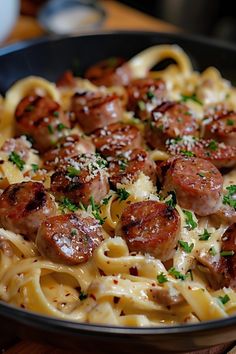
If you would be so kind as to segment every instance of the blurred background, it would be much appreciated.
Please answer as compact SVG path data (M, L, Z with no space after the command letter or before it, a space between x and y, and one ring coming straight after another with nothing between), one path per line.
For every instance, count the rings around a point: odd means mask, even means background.
M222 39L227 41L236 42L236 12L234 11L233 0L137 0L48 0L0 0L1 5L0 18L0 46L15 42L19 40L38 37L48 33L71 34L108 29L135 29L161 31L181 31L210 36Z

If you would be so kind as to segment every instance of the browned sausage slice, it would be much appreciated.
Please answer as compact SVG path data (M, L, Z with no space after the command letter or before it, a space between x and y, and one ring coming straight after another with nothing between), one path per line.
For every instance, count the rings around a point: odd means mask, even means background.
M52 148L46 152L43 156L43 163L44 167L48 170L52 170L60 166L66 158L75 156L81 153L81 154L94 153L95 151L95 147L90 138L85 136L81 136L77 134L73 134L66 137L62 137L58 142L56 147Z
M91 257L95 249L99 246L103 239L103 234L101 226L98 224L97 220L89 216L82 215L71 213L63 215L51 217L44 221L39 228L36 240L36 244L41 254L42 255L54 262L62 263L68 265L74 265L85 262Z
M122 123L116 123L107 126L94 132L93 137L93 141L95 145L97 150L101 155L106 156L116 156L121 154L129 150L141 147L142 141L142 137L140 131L137 127L130 125Z
M85 73L85 77L93 83L98 86L113 86L117 85L124 86L128 84L131 79L131 70L128 65L123 58L115 57L110 58L106 59L97 63L89 68Z
M146 120L150 118L151 112L156 107L160 105L164 98L166 93L166 85L162 79L142 78L144 79L139 79L133 80L127 88L128 98L128 102L127 109L134 112L135 116L143 120Z
M137 179L140 173L143 172L147 177L148 175L155 186L156 180L156 167L154 162L149 158L148 154L145 150L141 149L134 149L127 152L119 156L110 162L108 171L110 176L109 178L111 185L115 186L119 183L123 183L125 184L133 182Z
M188 107L184 104L176 102L164 102L153 110L151 120L146 127L146 138L149 145L153 148L165 149L165 143L167 139L181 137L184 135L196 135L198 130L196 120Z
M236 147L232 146L225 145L224 143L219 143L212 139L205 140L203 139L198 139L194 137L187 136L177 139L170 139L166 141L167 150L170 154L174 156L178 155L187 156L194 156L208 160L214 164L218 168L229 168L235 166L236 162Z
M72 72L73 71L67 70L60 76L56 83L57 87L61 88L66 87L74 87L76 84L75 79Z
M222 142L228 145L236 147L236 112L232 111L227 111L226 109L223 109L215 111L210 115L206 116L203 122L204 138L209 139L215 139L220 142Z
M99 92L84 92L80 93L76 93L72 98L71 105L71 110L74 114L73 121L81 126L82 130L86 133L90 133L99 128L101 128L109 124L117 122L121 120L122 118L123 111L120 99L116 94L107 94Z
M51 99L47 97L33 96L27 96L21 100L16 109L15 115L16 119L16 127L17 135L23 135L23 134L31 136L33 140L33 146L41 152L44 152L57 142L59 138L63 136L67 128L70 128L69 118L62 112L59 104Z
M163 190L164 194L170 191L174 191L176 194L178 203L182 208L189 209L201 216L209 215L215 213L219 208L221 200L223 188L223 177L217 168L210 162L206 160L198 158L184 158L178 157L169 160L161 164L158 168L160 172L161 178L160 178L163 183Z
M124 211L122 215L115 234L124 237L131 252L136 252L147 253L163 261L170 259L173 255L174 250L177 244L180 228L180 217L177 211L169 207L164 203L149 200L131 204Z
M77 204L81 203L86 206L90 204L91 197L94 198L95 203L99 203L106 195L109 191L109 187L107 173L105 167L106 161L96 154L89 154L85 155L79 155L76 157L65 159L64 166L53 174L51 178L51 190L57 200L61 200L64 196L70 199L73 203Z
M21 182L23 183L13 184L6 188L0 197L0 223L3 228L27 236L29 239L34 240L40 225L47 217L55 215L57 210L56 205L51 196L46 192L42 183L34 182Z
M236 287L236 223L234 223L227 229L222 237L222 243L221 248L222 254L228 254L230 255L224 257L227 264L227 273L228 277L225 278L225 286L230 286L235 289ZM227 281L228 279L228 283L227 285Z

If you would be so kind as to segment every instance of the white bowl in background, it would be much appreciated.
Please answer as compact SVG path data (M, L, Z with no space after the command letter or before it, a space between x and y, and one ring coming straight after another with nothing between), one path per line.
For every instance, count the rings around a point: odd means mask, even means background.
M7 38L15 23L19 14L19 9L20 7L19 0L0 0L0 42Z

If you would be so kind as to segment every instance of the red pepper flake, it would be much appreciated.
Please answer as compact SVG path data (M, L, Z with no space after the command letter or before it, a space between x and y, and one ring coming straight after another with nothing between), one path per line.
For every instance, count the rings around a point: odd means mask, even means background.
M113 282L114 284L118 284L118 280L114 279Z
M120 300L120 298L116 296L114 296L113 300L114 304L117 304Z
M137 267L132 267L130 268L129 269L130 275L137 276L138 276L138 271Z
M125 314L123 310L122 310L120 314L120 316L125 316Z
M26 305L22 304L19 306L24 309L26 307L24 306Z
M96 298L94 294L90 294L90 297L96 301Z
M101 276L106 276L105 272L101 269L100 268L98 269Z

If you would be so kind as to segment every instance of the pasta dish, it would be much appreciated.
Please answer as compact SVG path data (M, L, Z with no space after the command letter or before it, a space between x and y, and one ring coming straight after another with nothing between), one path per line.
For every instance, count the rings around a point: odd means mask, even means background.
M121 326L162 326L213 320L234 315L236 310L236 89L213 66L200 73L194 70L187 54L178 45L158 45L147 49L127 61L118 57L108 58L88 68L83 77L76 76L70 71L65 71L55 84L37 76L30 76L17 81L0 100L0 300L27 310L72 321ZM172 63L163 70L155 70L155 66L165 59L172 59Z

